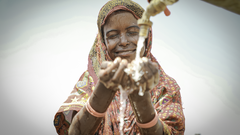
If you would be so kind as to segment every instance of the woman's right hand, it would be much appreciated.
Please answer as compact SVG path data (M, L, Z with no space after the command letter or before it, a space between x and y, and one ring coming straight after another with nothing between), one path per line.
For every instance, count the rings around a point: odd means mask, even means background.
M128 63L127 60L122 60L120 59L122 58L118 57L113 61L115 62L104 61L101 65L101 70L100 68L99 74L100 82L104 84L106 88L110 89L114 91L117 91L118 89L118 87L121 83L123 79L123 77L126 73L125 74L124 70L127 66Z

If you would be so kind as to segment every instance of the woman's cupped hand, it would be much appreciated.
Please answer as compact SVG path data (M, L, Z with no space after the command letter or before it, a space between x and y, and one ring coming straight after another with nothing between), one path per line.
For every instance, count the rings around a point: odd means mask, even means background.
M141 68L140 69L141 77L137 82L133 79L135 71L133 70L132 70L135 65L133 64L137 64L136 63L134 59L131 63L129 63L127 68L130 69L129 77L130 79L131 84L131 88L134 89L134 92L138 92L140 90L140 86L143 92L151 90L159 83L159 80L160 76L157 63L153 62L146 57L142 57L140 60L139 64Z
M127 64L128 64L127 60L123 59L123 60L119 57L117 57L113 62L109 61L104 61L101 65L101 71L100 69L99 74L100 82L104 84L106 88L110 89L114 91L117 91L119 87L117 87L123 83L123 77L126 73L124 71L125 68L127 68Z
M136 82L133 78L134 74L134 70L131 68L134 66L135 62L134 60L130 63L127 62L127 60L119 58L118 56L113 62L108 61L104 61L101 66L101 69L99 73L100 82L104 84L106 88L116 91L119 90L119 86L120 84L123 89L124 90L128 90L129 94L133 92L138 92L140 88L140 86L143 92L148 91L154 88L159 82L159 77L160 77L159 73L158 66L156 63L152 62L145 57L142 57L139 63L141 67L140 72L141 70L142 75L139 81ZM128 69L129 72L127 73L123 70Z

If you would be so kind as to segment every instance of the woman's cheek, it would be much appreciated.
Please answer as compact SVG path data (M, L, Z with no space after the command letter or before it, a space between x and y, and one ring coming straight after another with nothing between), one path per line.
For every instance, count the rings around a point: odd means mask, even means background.
M116 46L115 42L108 42L106 46L107 46L108 54L109 52L110 57L114 60L115 57L114 52L115 51L113 51Z
M109 42L109 44L107 46L109 51L111 51L115 48L116 44L113 42Z
M139 37L137 34L136 37L135 35L132 39L132 42L137 45Z

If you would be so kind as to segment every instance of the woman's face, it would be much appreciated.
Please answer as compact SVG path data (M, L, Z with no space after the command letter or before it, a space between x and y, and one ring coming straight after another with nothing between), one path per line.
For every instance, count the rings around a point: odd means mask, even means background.
M135 59L137 44L139 36L139 28L137 24L137 20L130 12L124 11L117 11L119 12L115 12L107 18L106 23L103 27L103 31L104 39L109 55L113 61L116 57L120 57L123 59L127 59L129 63L130 62L134 59ZM144 46L141 52L141 57L143 56L145 48L145 46Z

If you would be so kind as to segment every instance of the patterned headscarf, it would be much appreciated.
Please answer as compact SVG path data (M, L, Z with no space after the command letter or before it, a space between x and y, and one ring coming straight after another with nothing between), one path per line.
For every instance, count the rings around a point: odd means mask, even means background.
M111 0L104 5L101 9L99 13L97 22L99 31L92 47L89 54L88 61L88 70L83 73L76 84L68 98L62 105L56 114L54 120L54 125L59 135L63 135L67 134L70 123L71 123L73 110L80 111L85 104L95 87L95 85L98 81L98 73L100 69L100 66L103 61L112 61L109 55L103 40L102 31L102 27L105 23L106 18L110 15L115 11L120 10L124 10L132 13L136 19L139 19L144 11L144 9L138 4L130 0ZM152 102L162 124L166 134L183 134L185 129L185 120L182 108L180 89L178 85L174 79L165 74L165 73L158 63L158 68L160 72L160 79L158 85L151 90ZM119 121L120 94L118 91L109 106L104 119L96 132L100 134L119 134L118 128L120 120ZM131 106L128 100L125 113L125 119L127 119L124 124L123 129L125 134L139 134L140 132L138 127L135 121L135 116L131 107ZM150 29L146 43L145 51L144 56L148 58L153 62L159 63L151 53L152 41L152 30Z

